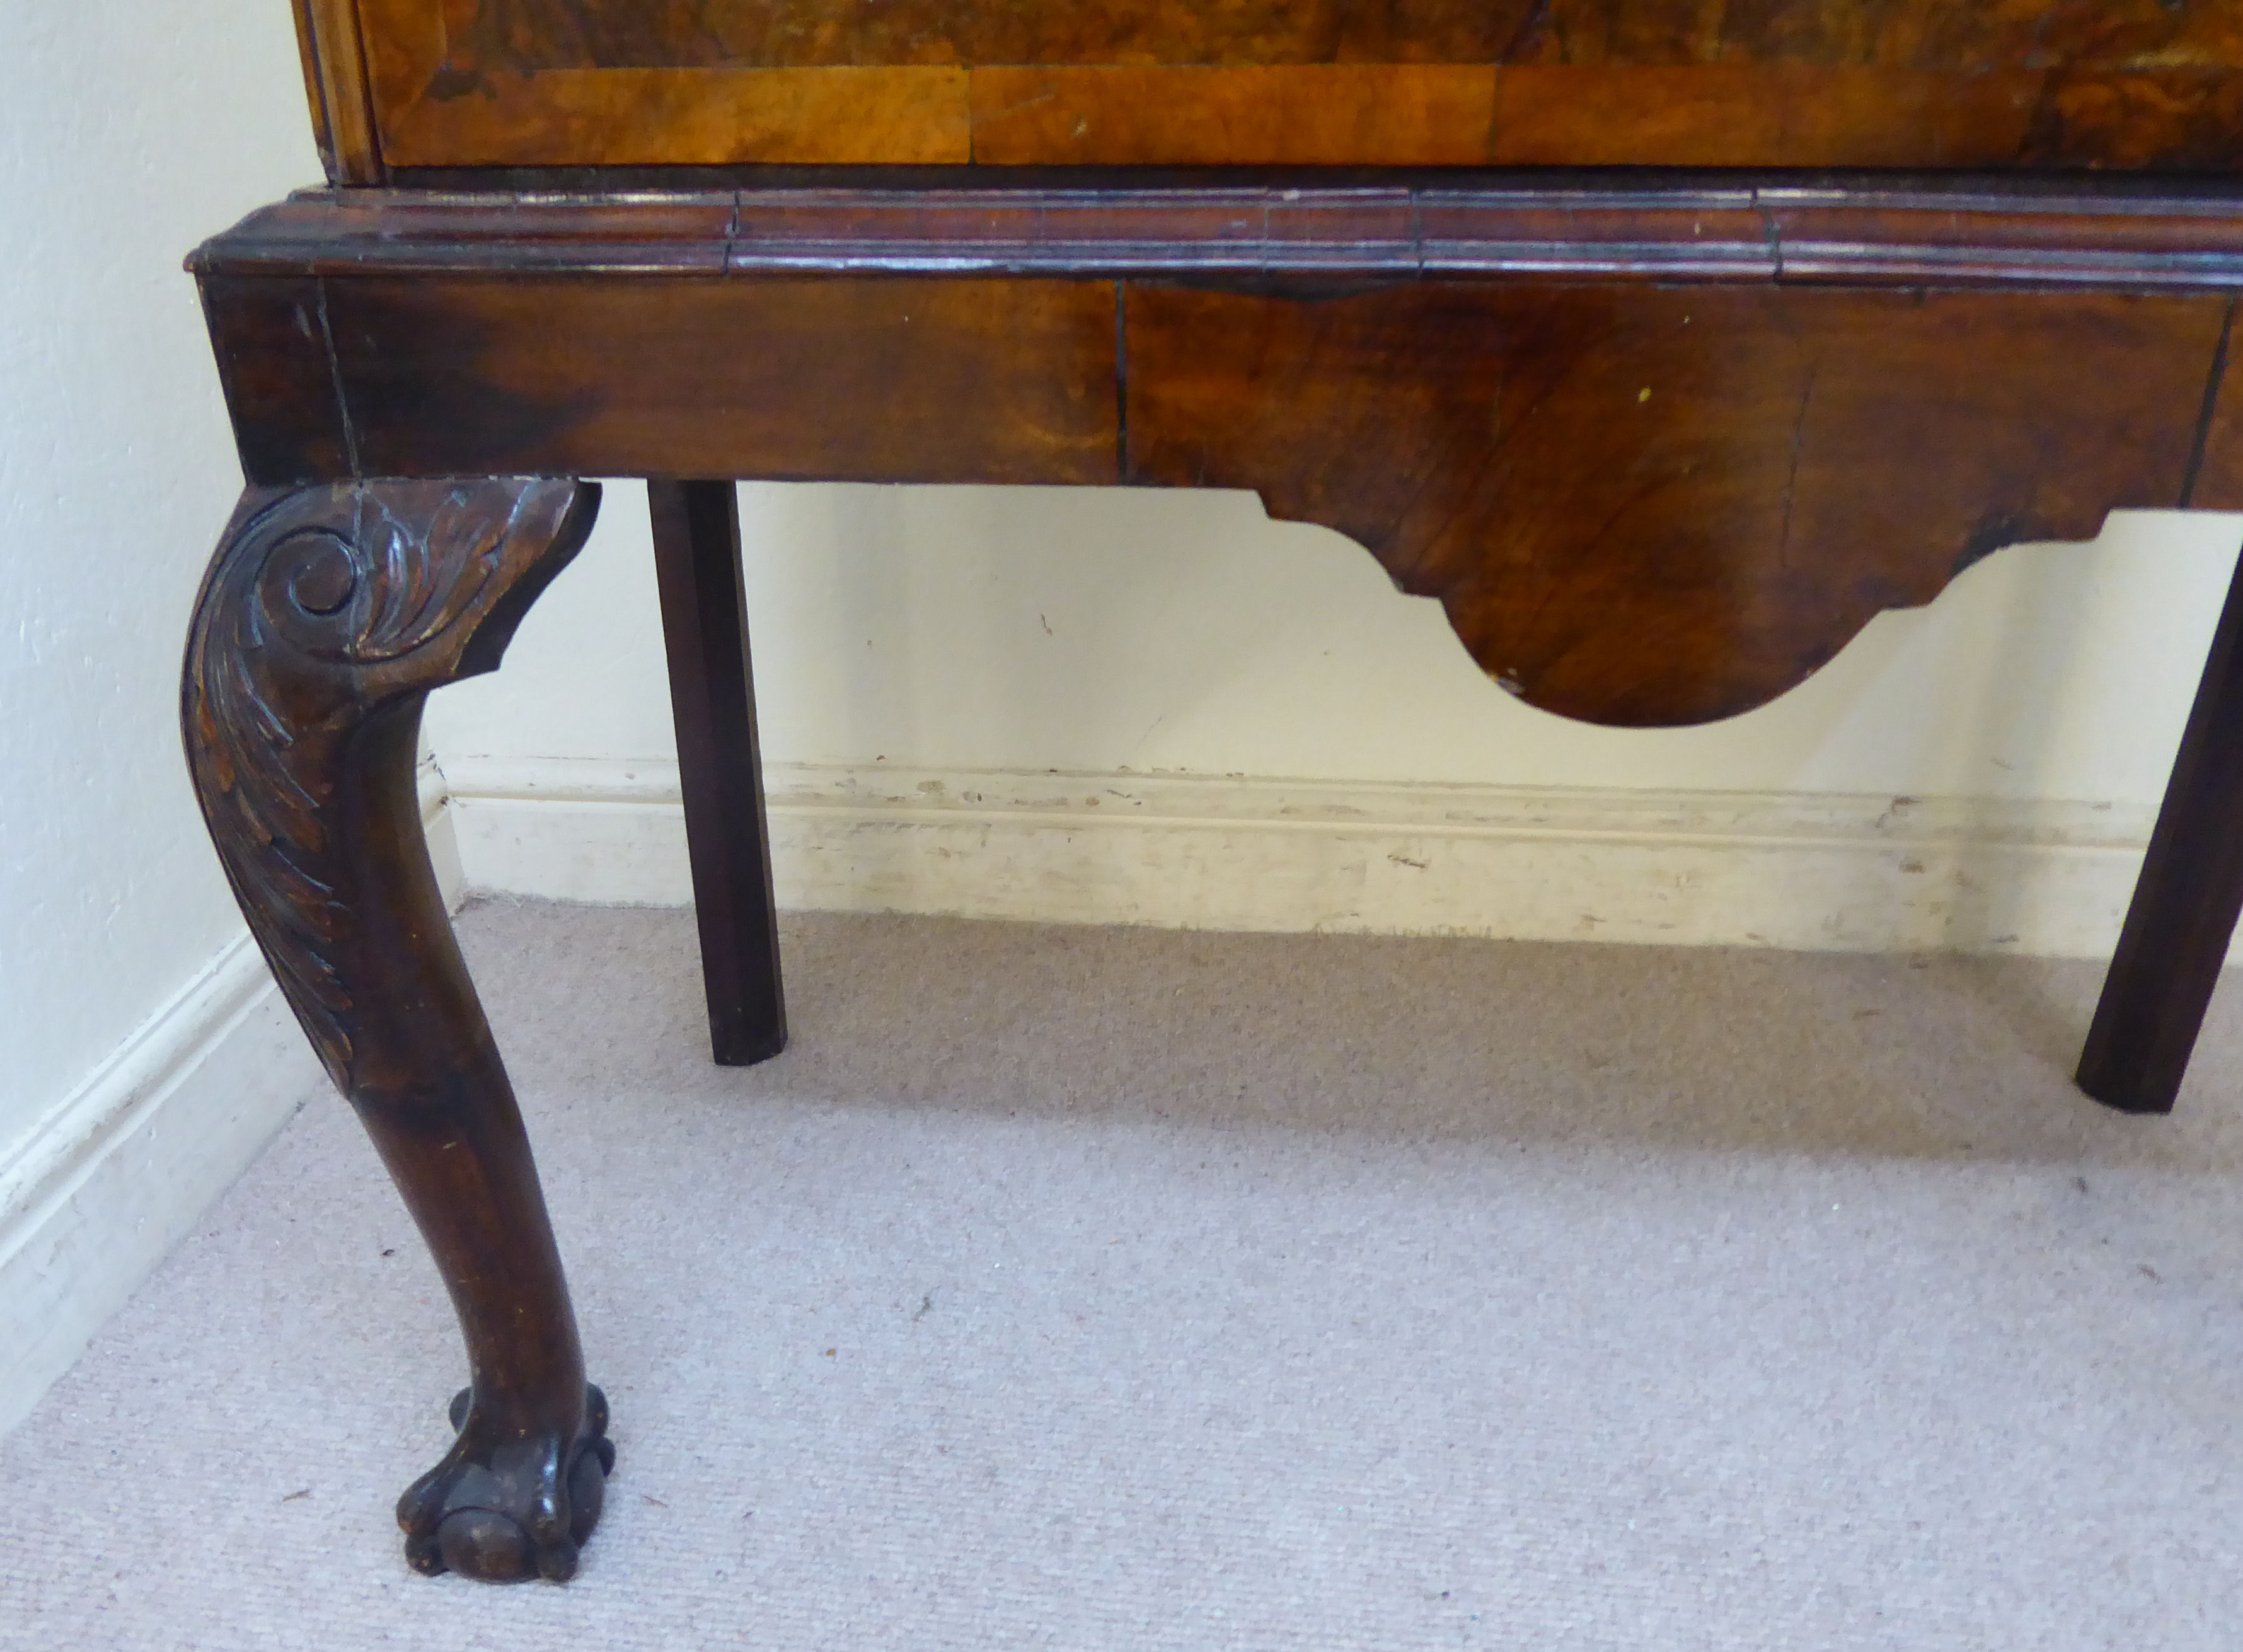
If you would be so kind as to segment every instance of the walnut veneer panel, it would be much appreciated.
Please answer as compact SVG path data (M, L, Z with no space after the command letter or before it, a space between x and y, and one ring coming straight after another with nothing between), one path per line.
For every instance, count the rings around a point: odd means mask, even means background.
M2232 170L2243 152L2243 0L359 0L372 126L387 167L794 162L1404 165L1535 164ZM332 86L324 101L339 138L345 125ZM322 17L348 0L306 0Z
M1136 483L1253 488L1276 516L1330 525L1368 548L1407 590L1439 598L1472 657L1508 691L1544 709L1607 725L1704 723L1761 705L1813 673L1879 611L1930 602L1962 568L2007 543L2093 537L2115 505L2170 507L2183 500L2208 374L2229 315L2226 299L1752 287L1497 287L1444 282L1315 300L1131 284L1128 295L1127 478Z
M326 300L338 398L347 410L356 464L380 475L522 471L694 476L752 474L771 478L1109 484L1118 481L1115 300L1110 287L1062 281L828 280L680 276L658 280L511 277L453 285L407 275L327 282Z

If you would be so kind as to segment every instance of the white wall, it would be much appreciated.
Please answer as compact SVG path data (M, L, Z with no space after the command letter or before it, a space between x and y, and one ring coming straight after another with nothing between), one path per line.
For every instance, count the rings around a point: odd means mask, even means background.
M7 774L0 933L10 937L9 991L0 996L0 1039L10 1069L0 1097L0 1150L37 1100L65 1089L217 953L239 924L199 825L179 752L175 705L185 617L212 543L241 486L185 253L215 228L317 173L286 10L261 0L91 0L64 7L22 5L0 10L0 240L9 250L0 296L0 610L8 620L0 666L0 772Z
M246 210L318 176L287 8L273 0L76 0L0 6L0 1425L208 1197L225 1184L316 1071L270 1038L279 1025L195 812L178 744L177 682L186 618L201 568L241 486L185 253ZM103 1181L130 1137L144 1149L168 1097L174 1137L130 1186ZM179 1086L205 1114L179 1113Z
M919 768L1158 772L1581 788L1861 793L2156 801L2243 536L2243 517L2120 512L2095 544L2015 547L1973 568L1931 609L1885 614L1809 684L1756 712L1697 730L1613 731L1574 724L1528 708L1493 688L1457 644L1436 602L1400 596L1368 555L1333 531L1268 520L1254 496L1155 490L762 485L742 489L743 530L765 759L778 764L888 763ZM428 728L440 757L641 759L674 757L642 484L610 485L592 543L523 625L501 677L458 686L432 704Z

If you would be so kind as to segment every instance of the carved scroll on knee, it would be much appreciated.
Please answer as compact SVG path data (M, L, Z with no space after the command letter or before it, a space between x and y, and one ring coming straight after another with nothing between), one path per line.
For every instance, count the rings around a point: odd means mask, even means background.
M385 718L411 718L428 690L493 669L530 603L583 543L597 506L596 484L507 477L457 481L347 482L296 489L253 489L244 496L207 572L190 633L182 705L189 761L199 799L237 897L300 1022L340 1088L353 1088L355 914L349 896L365 848L350 840L360 813L345 807L354 765Z

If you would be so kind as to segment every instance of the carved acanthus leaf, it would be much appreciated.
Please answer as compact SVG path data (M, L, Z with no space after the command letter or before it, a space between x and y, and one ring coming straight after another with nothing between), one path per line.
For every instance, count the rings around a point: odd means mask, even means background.
M578 483L521 478L454 482L344 483L294 490L257 490L246 496L205 580L190 639L183 704L190 763L199 796L234 891L289 1001L336 1082L347 1089L353 1049L348 948L353 937L352 866L338 805L353 738L375 713L491 665L531 597L583 542L597 491Z

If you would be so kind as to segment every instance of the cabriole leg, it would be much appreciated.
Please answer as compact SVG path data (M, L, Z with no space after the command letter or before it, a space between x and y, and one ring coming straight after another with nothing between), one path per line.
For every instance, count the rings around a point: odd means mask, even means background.
M2171 1112L2243 907L2243 565L2239 565L2208 657L2206 666L2078 1071L2078 1084L2090 1096L2125 1112Z
M499 1581L568 1578L597 1518L611 1455L603 1399L586 1385L574 1315L519 1111L445 913L423 840L414 785L421 709L430 689L492 669L535 597L583 544L597 506L597 487L559 480L346 482L246 493L212 561L192 618L182 698L186 743L197 795L236 896L283 990L334 1081L359 1113L439 1264L465 1332L472 1383L454 1410L459 1436L445 1459L407 1492L398 1506L410 1563Z

